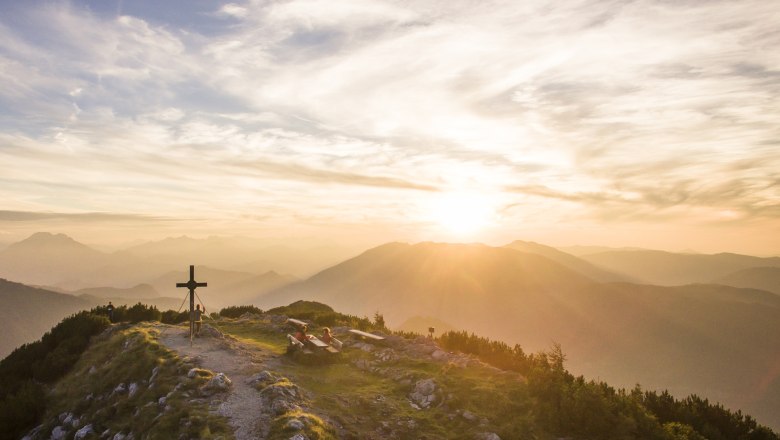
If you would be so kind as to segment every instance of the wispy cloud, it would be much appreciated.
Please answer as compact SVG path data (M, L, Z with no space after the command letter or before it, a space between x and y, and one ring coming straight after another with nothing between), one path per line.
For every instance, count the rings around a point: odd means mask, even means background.
M316 218L335 222L394 221L402 230L417 222L413 214L431 191L445 193L465 188L498 196L507 209L499 227L513 235L524 211L536 213L563 227L576 220L566 210L576 203L577 217L611 221L689 220L731 212L741 218L762 219L776 225L780 200L778 170L780 59L777 54L780 7L768 1L724 2L581 1L567 2L430 2L293 0L280 2L239 1L149 9L128 2L118 9L72 1L10 8L0 21L0 191L9 211L54 212L126 212L142 216L189 216L196 207L205 216L226 221L273 208L280 224Z

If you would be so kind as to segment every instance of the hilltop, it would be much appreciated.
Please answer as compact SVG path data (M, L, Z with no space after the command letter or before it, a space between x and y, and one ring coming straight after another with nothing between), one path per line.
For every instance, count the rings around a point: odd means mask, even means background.
M68 438L157 439L183 438L240 439L380 439L393 438L464 439L642 438L664 440L737 439L778 440L779 436L741 413L733 413L696 395L678 401L668 394L641 390L621 390L569 374L564 367L565 357L558 346L542 353L528 354L521 349L460 332L449 332L436 340L411 334L394 334L383 327L380 315L373 321L339 313L322 304L303 302L265 312L247 307L222 310L225 316L213 316L191 348L184 327L151 321L109 325L97 310L67 318L40 342L19 349L0 363L0 421L9 428L0 438L14 438L14 432L27 432L26 439ZM342 355L330 362L309 362L285 355L287 315L306 319L317 333L322 325L330 325L346 345ZM385 343L374 344L349 336L347 329L357 327L385 337ZM27 363L50 365L55 351L69 356L53 375L50 368L24 369ZM151 309L138 309L134 321L154 319Z

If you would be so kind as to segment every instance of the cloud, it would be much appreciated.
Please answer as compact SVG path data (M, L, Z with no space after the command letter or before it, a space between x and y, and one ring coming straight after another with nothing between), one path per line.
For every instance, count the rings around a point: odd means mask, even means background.
M64 220L89 223L98 222L105 222L109 223L122 222L150 222L171 221L174 219L136 214L112 213L98 212L76 213L48 212L15 211L9 210L0 210L0 221L7 222L34 222L54 220Z
M730 2L577 1L553 4L539 1L437 2L295 0L280 2L231 2L195 12L181 5L157 10L126 5L120 12L91 9L79 1L12 9L0 19L0 193L10 210L38 212L123 212L125 205L148 215L192 217L193 210L214 218L239 217L249 210L274 210L286 221L296 218L370 220L383 217L403 223L420 194L469 190L498 194L518 209L508 210L504 226L520 224L518 214L544 208L552 223L569 221L560 213L576 202L580 217L611 219L642 218L730 210L745 218L776 219L780 158L777 152L780 60L770 49L780 44L776 28L777 4L762 1Z

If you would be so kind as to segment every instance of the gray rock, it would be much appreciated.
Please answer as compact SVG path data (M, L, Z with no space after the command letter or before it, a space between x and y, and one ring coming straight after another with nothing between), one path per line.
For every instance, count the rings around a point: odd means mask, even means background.
M50 440L63 440L66 438L67 432L62 426L57 426L53 428L51 433Z
M112 439L113 440L127 440L127 436L124 434L120 432L118 433L116 433Z
M165 396L158 398L158 405L160 406L164 406L166 405L167 397Z
M120 383L114 388L113 393L114 394L121 394L126 392L127 390L126 386L124 383Z
M293 418L289 420L288 420L285 426L286 428L300 431L304 429L305 428L305 424L301 421L299 419Z
M128 397L133 397L137 392L139 388L138 384L134 382L135 383L131 383L128 388Z
M436 360L442 360L446 358L447 358L447 354L445 351L441 350L435 350L431 355L432 358Z
M101 433L100 438L102 439L106 439L110 437L110 429L107 429Z
M161 367L157 366L153 368L151 376L149 380L149 382L152 382L157 376Z
M436 395L435 395L437 388L434 379L421 379L415 385L414 390L410 393L409 398L413 404L421 408L426 408L430 407L432 403L436 401Z
M473 421L477 420L478 417L474 414L467 410L464 410L462 414L460 415L464 418L469 421Z
M70 422L71 426L74 428L76 428L80 426L81 424L81 422L79 418L75 417L73 417Z
M290 440L309 440L308 437L301 433L298 433L293 436L288 439Z
M211 378L202 388L202 391L208 395L214 393L228 391L232 384L232 381L223 373L218 373Z
M74 436L74 440L80 440L84 439L87 435L94 433L93 427L92 424L88 424L77 431Z
M250 377L247 381L248 384L255 386L269 384L277 381L277 378L271 373L267 371L263 371Z
M198 372L198 370L197 368L193 368L189 370L187 374L187 377L191 379L196 377Z
M271 409L274 414L278 416L294 410L299 409L299 406L295 404L288 400L282 399L276 399L271 404Z
M89 368L88 373L89 374L91 375L96 373L97 371L96 367L94 365Z

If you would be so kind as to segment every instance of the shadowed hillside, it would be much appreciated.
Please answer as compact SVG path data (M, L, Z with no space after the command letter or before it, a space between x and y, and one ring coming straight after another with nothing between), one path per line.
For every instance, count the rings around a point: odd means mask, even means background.
M0 320L3 324L3 335L0 339L0 358L4 357L21 344L35 341L64 317L75 312L89 307L91 303L86 300L69 295L57 293L5 280L0 278Z
M780 267L754 267L752 268L744 269L712 280L713 283L721 284L738 287L752 288L765 290L776 294L780 294Z

